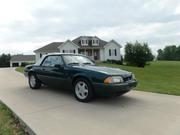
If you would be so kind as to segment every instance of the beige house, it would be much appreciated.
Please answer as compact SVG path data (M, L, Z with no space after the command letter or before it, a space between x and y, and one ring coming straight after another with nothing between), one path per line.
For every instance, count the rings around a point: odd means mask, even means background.
M35 63L35 55L16 55L12 56L12 57L10 61L10 67L17 67L21 66L22 63Z

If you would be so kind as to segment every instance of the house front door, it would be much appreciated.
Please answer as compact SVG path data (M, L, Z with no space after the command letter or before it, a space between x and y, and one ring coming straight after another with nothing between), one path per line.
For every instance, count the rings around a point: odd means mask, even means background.
M94 52L94 60L100 60L100 51L97 49L95 49Z

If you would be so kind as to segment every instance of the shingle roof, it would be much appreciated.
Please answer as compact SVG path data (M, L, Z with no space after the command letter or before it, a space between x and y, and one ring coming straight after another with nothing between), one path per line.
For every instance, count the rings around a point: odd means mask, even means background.
M99 38L95 36L81 36L77 38L73 40L72 41L72 42L83 48L90 48L88 47L98 48L101 47L99 48L104 47L105 44L106 46L107 42L103 40L102 40ZM88 46L81 46L81 38L82 38L85 37L88 41ZM92 46L92 39L95 38L99 39L99 46Z
M107 44L107 42L103 40L102 40L99 38L95 36L81 36L73 40L72 41L72 42L79 46L81 47L79 48L87 48L85 49L90 48L100 48L105 47L103 46ZM44 52L48 53L55 52L59 52L59 51L58 47L64 43L65 42L53 42L49 44L38 49L34 51L35 53L40 52ZM88 46L81 46L81 38L82 38L85 37L88 41ZM99 39L99 46L92 46L92 39L95 38Z
M58 47L64 42L53 42L51 43L36 50L33 52L45 52L49 53L54 52L59 52L59 51Z
M35 55L16 55L12 56L12 57L10 61L35 61Z

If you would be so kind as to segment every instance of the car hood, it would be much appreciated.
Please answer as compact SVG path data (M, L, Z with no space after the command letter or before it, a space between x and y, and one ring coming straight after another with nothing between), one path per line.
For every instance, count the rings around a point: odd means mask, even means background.
M93 71L104 73L110 75L120 75L125 76L130 75L133 73L117 68L112 68L108 67L96 66L85 65L81 66L73 66L80 69L83 69Z

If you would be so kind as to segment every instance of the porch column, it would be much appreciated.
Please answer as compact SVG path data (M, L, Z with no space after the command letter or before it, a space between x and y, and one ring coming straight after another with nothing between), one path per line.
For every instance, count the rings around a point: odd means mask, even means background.
M92 58L94 61L94 49L92 49Z
M13 64L10 60L10 67L13 67Z

